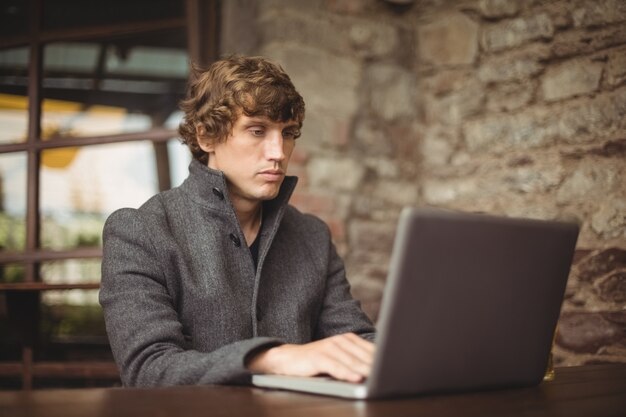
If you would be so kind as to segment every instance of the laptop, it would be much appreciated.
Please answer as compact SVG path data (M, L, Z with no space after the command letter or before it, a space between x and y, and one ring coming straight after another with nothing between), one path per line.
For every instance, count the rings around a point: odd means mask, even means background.
M253 375L252 382L254 386L292 390L357 399L375 399L435 393L463 392L480 390L532 386L540 383L544 375L563 298L579 230L578 225L571 223L513 218L426 208L405 208L400 215L377 328L375 359L370 375L364 383L357 384L320 377L295 377L272 375Z

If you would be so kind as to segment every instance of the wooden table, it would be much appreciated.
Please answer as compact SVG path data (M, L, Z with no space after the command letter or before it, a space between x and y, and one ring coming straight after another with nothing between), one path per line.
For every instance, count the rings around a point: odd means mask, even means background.
M211 386L174 387L151 389L136 389L120 388L32 391L14 391L0 392L0 417L27 416L65 417L84 416L102 417L171 416L277 416L295 416L299 417L318 416L400 417L405 416L513 416L621 417L626 416L626 364L620 365L591 365L582 367L558 368L555 380L533 388L517 389L451 395L427 396L381 401L352 401L312 395L245 387Z

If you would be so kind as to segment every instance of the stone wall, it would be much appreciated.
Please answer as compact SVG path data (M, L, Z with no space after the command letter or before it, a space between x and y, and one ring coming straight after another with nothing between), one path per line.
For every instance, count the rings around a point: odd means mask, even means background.
M353 291L371 317L377 317L397 216L404 205L428 205L533 218L578 220L582 225L575 264L570 277L555 348L557 364L568 365L592 362L626 361L626 104L626 3L622 0L577 0L525 1L503 0L417 0L401 6L380 0L254 0L225 2L222 51L261 54L282 63L308 104L305 125L290 171L302 179L293 202L305 211L314 212L327 221L346 264Z

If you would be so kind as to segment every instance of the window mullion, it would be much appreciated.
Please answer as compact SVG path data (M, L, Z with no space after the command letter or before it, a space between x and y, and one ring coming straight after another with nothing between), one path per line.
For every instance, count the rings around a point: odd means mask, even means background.
M42 11L42 0L34 0L32 4L33 10L30 19L30 50L28 96L28 134L27 143L28 147L27 164L27 194L26 227L26 252L36 252L40 246L39 236L40 222L39 192L40 184L39 163L41 154L35 144L40 140L41 128L41 109L42 93L41 88L43 49L39 39ZM25 281L30 282L38 280L38 262L27 262L26 267Z

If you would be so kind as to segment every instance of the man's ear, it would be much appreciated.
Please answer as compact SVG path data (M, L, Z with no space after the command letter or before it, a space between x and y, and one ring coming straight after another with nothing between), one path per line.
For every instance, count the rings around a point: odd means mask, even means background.
M204 126L200 125L196 125L196 136L199 147L205 152L210 153L208 152L213 152L214 148L214 144L215 142L214 138L208 135Z

